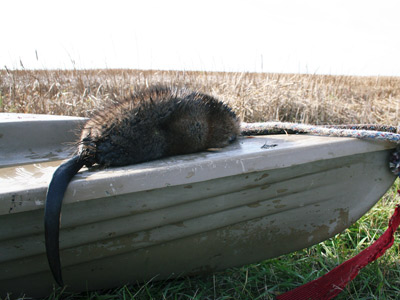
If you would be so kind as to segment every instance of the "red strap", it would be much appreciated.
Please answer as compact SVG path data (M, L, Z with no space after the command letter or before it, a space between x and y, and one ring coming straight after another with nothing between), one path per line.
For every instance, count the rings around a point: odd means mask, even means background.
M370 246L354 257L348 260L321 277L295 289L277 297L278 300L324 300L331 299L339 294L350 281L356 277L361 269L384 254L387 249L391 247L394 242L394 238L393 236L400 224L400 204L396 208L394 213L389 222L389 226L382 236Z

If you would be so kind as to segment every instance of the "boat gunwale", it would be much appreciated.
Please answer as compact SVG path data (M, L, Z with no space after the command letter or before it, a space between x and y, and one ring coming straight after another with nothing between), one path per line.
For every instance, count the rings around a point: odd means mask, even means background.
M257 136L249 138L245 137L239 138L235 145L231 145L216 152L206 152L170 157L135 165L92 171L79 172L70 183L64 197L64 204L106 197L110 197L137 192L199 182L253 172L284 168L303 164L318 160L322 160L395 148L395 144L388 142L377 142L339 137L323 137L301 134L303 135L279 135ZM47 184L43 183L32 190L7 190L7 185L0 188L0 215L44 208L44 201L37 201L33 203L31 199L41 198L47 192ZM261 149L248 153L241 152L242 143L255 143L256 140L261 147L265 143L278 143L278 147L267 149ZM20 205L10 211L10 201L13 202L18 195ZM308 154L312 150L317 156ZM284 146L279 148L279 143ZM26 187L25 183L21 188Z

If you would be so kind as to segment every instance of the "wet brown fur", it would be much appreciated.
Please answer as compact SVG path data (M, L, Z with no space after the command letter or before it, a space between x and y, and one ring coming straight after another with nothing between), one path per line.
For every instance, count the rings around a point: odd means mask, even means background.
M183 89L162 87L157 86L139 91L124 99L115 105L110 106L94 115L86 124L82 132L79 150L81 156L88 167L95 163L107 166L127 165L171 155L191 153L210 148L218 148L226 146L239 135L239 121L234 112L227 106L211 96Z

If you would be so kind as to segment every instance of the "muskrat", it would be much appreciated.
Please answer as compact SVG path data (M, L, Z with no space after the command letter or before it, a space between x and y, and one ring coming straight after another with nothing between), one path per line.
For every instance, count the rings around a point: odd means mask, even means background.
M84 166L91 167L95 164L106 167L123 166L152 160L167 156L197 152L211 148L222 148L235 140L240 131L240 122L236 115L229 107L212 96L184 89L156 86L140 90L111 106L94 114L92 118L88 120L82 131L77 154L57 168L49 185L45 207L45 244L49 265L56 282L63 287L59 248L59 237L60 215L63 197L69 183L75 174Z

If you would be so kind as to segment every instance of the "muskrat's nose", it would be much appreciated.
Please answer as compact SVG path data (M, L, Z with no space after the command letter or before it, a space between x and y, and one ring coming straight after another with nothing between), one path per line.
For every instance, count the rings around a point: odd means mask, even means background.
M235 141L236 139L236 135L232 135L233 136L230 136L228 141L230 142L228 143L231 143Z

